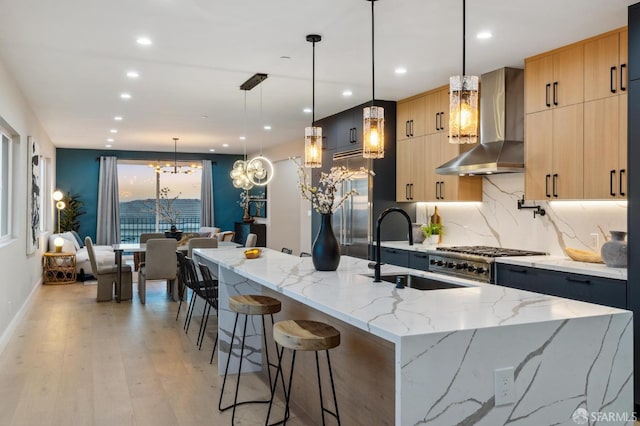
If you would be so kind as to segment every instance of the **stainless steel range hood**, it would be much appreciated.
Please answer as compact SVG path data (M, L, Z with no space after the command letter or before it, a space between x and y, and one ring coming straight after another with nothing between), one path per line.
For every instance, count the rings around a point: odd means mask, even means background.
M447 175L455 174L462 175L485 175L492 174L524 172L524 73L522 69L508 68L502 68L481 76L480 110L480 144L436 168L436 174Z

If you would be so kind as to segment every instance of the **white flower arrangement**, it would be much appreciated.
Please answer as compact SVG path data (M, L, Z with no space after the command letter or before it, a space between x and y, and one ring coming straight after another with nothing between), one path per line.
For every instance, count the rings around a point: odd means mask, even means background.
M298 166L299 188L302 198L309 200L316 211L321 214L331 214L337 210L348 198L360 194L354 189L344 193L337 201L336 198L338 188L342 182L349 180L359 175L366 174L373 176L374 172L362 167L357 170L350 170L343 166L335 166L331 168L329 173L322 172L317 186L312 186L309 180L309 178L301 164L294 159L290 159Z
M237 202L243 210L248 208L250 200L249 191L245 190L240 193L240 200Z

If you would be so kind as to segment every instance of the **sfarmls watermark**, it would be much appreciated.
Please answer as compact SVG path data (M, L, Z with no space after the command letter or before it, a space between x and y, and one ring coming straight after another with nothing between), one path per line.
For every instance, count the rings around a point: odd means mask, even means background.
M574 411L572 418L576 424L581 425L591 422L622 422L637 421L636 412L629 413L627 412L613 412L599 411L589 412L583 408L579 408Z

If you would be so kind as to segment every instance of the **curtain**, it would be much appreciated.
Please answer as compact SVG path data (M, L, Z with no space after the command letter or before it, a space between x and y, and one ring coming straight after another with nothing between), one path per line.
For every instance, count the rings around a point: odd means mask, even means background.
M100 157L99 185L98 192L98 206L97 219L96 244L103 245L108 245L120 243L119 204L117 161L117 157Z
M214 226L214 208L213 189L212 168L212 164L211 160L203 160L202 163L201 198L201 226L212 227Z

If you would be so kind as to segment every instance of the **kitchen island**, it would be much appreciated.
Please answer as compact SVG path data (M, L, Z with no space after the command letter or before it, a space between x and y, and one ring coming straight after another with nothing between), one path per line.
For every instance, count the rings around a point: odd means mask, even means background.
M461 424L573 424L572 416L579 407L590 413L613 413L630 418L633 409L632 380L632 315L628 311L423 272L413 271L418 275L461 285L453 289L421 291L410 288L399 289L387 282L373 283L365 260L343 256L336 272L315 272L310 258L300 258L265 249L259 259L247 260L241 250L198 249L193 256L217 270L220 286L219 335L219 367L224 365L229 354L233 315L228 309L228 295L255 293L277 294L285 306L290 303L305 307L307 317L332 317L343 334L343 344L334 350L346 361L356 353L345 332L364 342L369 336L374 343L370 347L390 352L393 356L378 355L373 348L341 370L341 365L335 365L340 408L346 424L374 424L360 416L350 418L348 412L355 403L344 402L351 395L364 395L358 399L362 411L376 410L379 405L392 404L390 419L376 413L374 423L403 425L424 424L444 425ZM388 370L393 375L391 383L383 381L373 394L366 375L351 375L351 365L366 364L369 358L378 360L381 365L372 364L370 374L375 375ZM248 371L261 371L260 330L256 323L254 327L252 350L243 366ZM513 392L495 395L496 371L514 379ZM406 268L384 265L381 273L408 272ZM302 369L309 382L315 382L315 371ZM239 349L234 341L232 362ZM305 399L317 401L314 393ZM502 398L513 402L499 405Z

